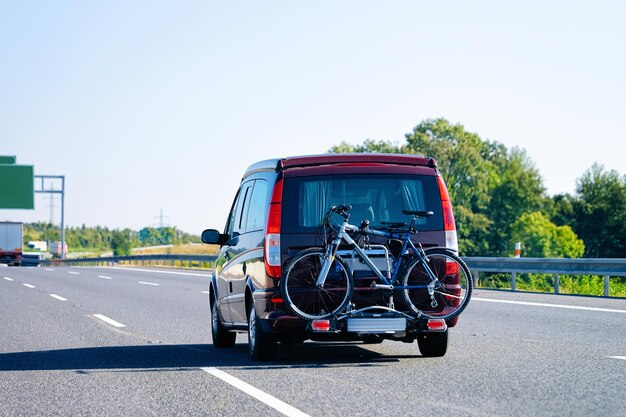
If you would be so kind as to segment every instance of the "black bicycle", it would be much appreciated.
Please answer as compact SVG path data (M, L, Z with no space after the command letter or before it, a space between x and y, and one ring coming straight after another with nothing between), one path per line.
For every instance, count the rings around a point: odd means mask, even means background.
M347 244L362 261L367 265L380 281L371 283L372 289L389 290L389 302L387 308L394 309L393 293L400 294L401 302L407 311L418 318L437 319L451 319L458 316L466 307L471 297L473 283L469 269L453 250L441 247L424 249L411 241L411 235L417 233L415 226L418 219L431 216L434 212L403 210L403 214L412 217L409 225L402 223L388 223L385 230L371 228L368 221L362 221L360 228L348 223L350 206L332 206L324 218L323 224L326 228L334 231L332 240L324 247L316 247L303 250L287 261L280 287L286 306L295 314L305 319L316 320L332 317L349 312L354 285L352 272L347 263L337 254L340 244ZM384 275L360 245L351 237L350 233L366 236L379 236L387 239L387 247L393 246L393 262ZM334 230L331 219L335 213L344 218L338 230Z

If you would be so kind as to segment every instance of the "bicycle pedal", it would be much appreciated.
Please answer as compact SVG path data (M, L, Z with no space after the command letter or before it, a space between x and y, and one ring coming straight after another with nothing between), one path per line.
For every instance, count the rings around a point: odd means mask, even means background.
M394 289L393 285L389 285L372 283L371 287L374 289L383 289L392 290Z

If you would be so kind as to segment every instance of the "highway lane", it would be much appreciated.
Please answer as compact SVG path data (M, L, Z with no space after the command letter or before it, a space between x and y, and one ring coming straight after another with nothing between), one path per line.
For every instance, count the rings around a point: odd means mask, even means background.
M452 329L449 351L445 358L422 359L416 345L388 341L380 345L320 344L310 343L281 348L275 363L257 363L249 361L246 350L247 337L240 335L235 349L215 350L210 344L206 288L208 279L205 272L182 275L134 269L100 268L1 268L0 273L0 415L281 415L273 406L280 408L270 397L268 406L209 372L214 368L238 379L311 416L356 415L549 415L624 415L626 378L626 352L626 313L626 301L588 298L478 291L457 328ZM611 309L617 312L558 308L524 304L508 304L512 301ZM92 316L100 313L127 326L118 329ZM67 302L49 296L55 293ZM500 304L486 299L508 301Z

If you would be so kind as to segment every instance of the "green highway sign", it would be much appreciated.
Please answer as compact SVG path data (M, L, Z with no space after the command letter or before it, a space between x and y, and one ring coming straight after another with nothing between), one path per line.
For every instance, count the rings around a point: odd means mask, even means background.
M0 164L11 165L15 165L16 163L16 156L0 156Z
M0 165L0 209L34 209L34 170L33 166L21 165Z

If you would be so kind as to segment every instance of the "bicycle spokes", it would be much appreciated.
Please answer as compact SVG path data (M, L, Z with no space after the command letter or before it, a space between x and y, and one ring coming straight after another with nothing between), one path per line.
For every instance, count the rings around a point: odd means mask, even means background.
M405 287L403 291L405 303L410 309L427 317L440 318L448 318L458 315L465 305L471 289L470 275L459 259L444 250L431 250L428 254L427 261L423 263L416 259L408 265L405 277L403 278Z
M325 263L323 254L318 251L310 251L296 258L288 267L288 272L282 284L283 294L291 309L299 316L310 319L322 318L337 313L347 302L351 296L352 284L348 269L340 258L326 261L331 262L326 278L322 284L318 284L318 279Z

